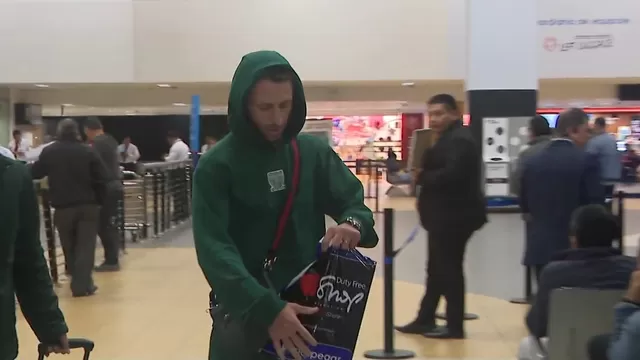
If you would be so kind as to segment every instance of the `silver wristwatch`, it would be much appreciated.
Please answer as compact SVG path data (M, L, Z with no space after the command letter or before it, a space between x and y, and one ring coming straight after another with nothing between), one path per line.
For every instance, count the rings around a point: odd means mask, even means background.
M361 223L354 218L352 217L347 217L344 222L344 223L348 224L353 227L361 233L362 231L362 227Z

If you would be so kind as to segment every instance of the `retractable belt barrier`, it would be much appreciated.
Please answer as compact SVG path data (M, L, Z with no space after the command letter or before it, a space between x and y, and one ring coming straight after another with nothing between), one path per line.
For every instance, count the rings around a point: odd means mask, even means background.
M344 164L357 175L365 177L363 182L365 203L374 213L381 213L379 198L379 184L382 177L382 169L386 168L380 161L367 159L365 160L350 160L344 161Z

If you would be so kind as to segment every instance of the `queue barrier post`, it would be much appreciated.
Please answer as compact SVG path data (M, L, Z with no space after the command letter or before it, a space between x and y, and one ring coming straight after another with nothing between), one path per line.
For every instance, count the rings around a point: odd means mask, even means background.
M48 189L41 189L40 190L43 212L43 217L45 229L45 233L47 244L47 250L50 273L53 282L58 283L60 279L58 269L56 245L54 227L50 202Z
M393 263L398 251L394 250L394 210L390 208L385 208L383 213L384 219L384 348L375 350L366 351L364 354L365 358L374 359L410 359L416 356L414 352L407 350L395 349L394 345L393 314L393 280L394 276L393 271Z

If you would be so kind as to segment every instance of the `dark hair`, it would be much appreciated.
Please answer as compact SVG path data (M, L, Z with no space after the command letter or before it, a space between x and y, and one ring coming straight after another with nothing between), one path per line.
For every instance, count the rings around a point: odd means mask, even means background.
M169 138L176 139L180 138L180 137L177 131L173 130L169 130L171 131L168 131L167 136Z
M575 210L571 217L570 227L571 235L575 236L578 247L582 248L599 247L611 247L614 240L619 238L622 234L620 225L615 216L602 205L591 204L583 206Z
M84 125L87 129L94 130L99 130L103 128L101 122L98 118L94 116L90 116L89 118L88 116L84 124Z
M580 126L588 123L588 115L581 109L575 108L571 108L561 113L558 118L557 122L556 131L558 136L563 137L568 137L571 132L575 131L576 128Z
M597 127L601 128L605 128L606 126L606 122L605 118L601 117L599 117L595 119L594 124Z
M12 134L14 137L20 135L21 135L21 131L16 129L17 130L13 130Z
M278 83L287 82L291 82L294 77L294 72L290 67L286 66L278 65L274 65L276 66L271 66L264 69L261 74L260 79L267 79L274 82Z
M549 135L551 134L551 129L547 120L543 116L537 115L530 119L529 124L529 128L532 133L534 137Z
M437 94L430 98L427 102L428 105L432 105L441 104L445 106L449 111L457 111L458 109L457 103L455 99L452 95L448 94Z
M77 140L79 136L79 128L78 123L74 120L70 118L65 118L58 123L57 128L57 138L61 140Z

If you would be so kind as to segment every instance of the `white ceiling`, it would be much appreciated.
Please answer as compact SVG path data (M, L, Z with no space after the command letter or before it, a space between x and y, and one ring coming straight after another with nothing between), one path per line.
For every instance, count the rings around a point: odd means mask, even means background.
M11 85L14 101L42 104L45 116L125 115L162 114L189 114L189 106L177 106L173 104L189 104L194 93L200 95L202 113L225 113L229 84L223 83L186 83L184 84L168 84L172 87L160 87L156 84L45 84L49 87L38 87L33 84ZM304 83L310 116L335 115L373 115L396 114L403 111L423 111L425 100L438 93L449 93L460 99L465 99L464 83L460 81L440 81L436 82L421 82L410 85L394 82L339 83ZM563 106L567 104L597 104L610 105L616 95L615 84L626 82L640 82L638 79L580 79L576 80L540 80L539 98L541 106Z

